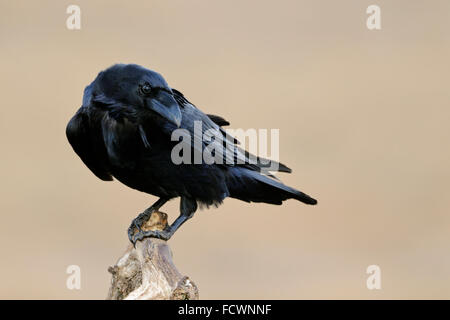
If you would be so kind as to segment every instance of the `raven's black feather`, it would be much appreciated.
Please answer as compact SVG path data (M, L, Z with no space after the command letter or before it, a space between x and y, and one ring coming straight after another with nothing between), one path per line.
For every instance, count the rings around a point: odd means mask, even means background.
M206 115L215 123L220 126L227 126L231 124L226 120L220 116L209 114Z

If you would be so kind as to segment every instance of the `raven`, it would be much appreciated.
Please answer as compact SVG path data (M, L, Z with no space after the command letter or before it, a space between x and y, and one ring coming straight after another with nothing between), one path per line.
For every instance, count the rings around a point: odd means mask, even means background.
M88 168L101 180L110 181L114 178L131 188L159 197L157 201L133 220L128 230L128 237L133 244L146 237L152 237L168 240L183 223L193 216L198 206L218 206L227 196L248 202L261 202L280 205L282 201L292 198L311 205L318 203L315 199L297 190L283 184L265 169L274 167L281 172L292 172L289 168L280 163L254 156L236 145L240 143L221 127L230 124L220 116L205 114L187 100L182 93L170 87L160 74L135 64L116 64L98 74L95 80L85 88L81 107L67 124L66 133L69 142L74 150ZM215 146L224 146L225 150L215 149L215 159L224 160L211 163L201 162L174 163L172 153L178 141L173 141L172 135L178 128L192 136L193 144L188 145L194 153L203 152L212 142L202 140L200 144L195 142L208 130L214 130L222 140L218 139ZM141 228L151 215L168 201L180 196L180 216L163 231L145 231ZM195 123L201 123L200 135L195 129Z

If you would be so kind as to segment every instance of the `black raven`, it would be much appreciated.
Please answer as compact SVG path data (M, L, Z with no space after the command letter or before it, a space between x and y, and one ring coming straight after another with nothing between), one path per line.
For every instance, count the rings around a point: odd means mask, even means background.
M230 124L220 116L205 114L188 101L181 92L171 88L160 74L134 64L117 64L98 74L95 80L85 88L82 105L67 125L66 132L67 137L74 150L90 170L100 179L110 181L114 178L131 188L157 196L159 200L134 219L128 230L129 239L133 244L146 237L153 237L168 240L187 219L192 217L199 205L219 205L227 196L249 202L261 202L280 205L283 200L292 198L313 206L317 201L304 193L283 184L264 169L275 167L279 172L292 172L283 164L254 156L237 146L238 142L221 127ZM205 161L175 163L172 156L173 150L179 141L173 140L172 135L178 129L182 129L191 136L189 147L193 153L202 153L213 141L218 141L215 146L224 146L224 148L217 148L211 153L215 159L224 160L210 163ZM169 200L180 196L180 215L165 231L144 231L140 228L153 211L157 210ZM214 130L222 139L201 140L203 135L208 130ZM201 123L201 131L195 130L195 123ZM195 139L200 139L201 143L196 143Z

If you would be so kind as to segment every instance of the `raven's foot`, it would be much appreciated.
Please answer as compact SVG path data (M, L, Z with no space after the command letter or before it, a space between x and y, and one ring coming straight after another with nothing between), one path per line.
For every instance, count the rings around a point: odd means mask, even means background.
M128 229L128 237L131 242L132 242L134 246L136 242L134 239L135 235L136 235L143 232L141 228L146 221L150 218L151 213L146 210L142 213L137 216L132 222L129 228Z
M156 238L164 240L168 240L172 235L171 229L167 222L167 214L154 210L146 210L133 220L128 230L128 237L135 247L137 241L142 240L145 238L150 237Z
M128 237L135 247L136 241L141 240L146 237L152 237L152 235L148 232L151 229L160 229L153 232L156 234L153 236L160 239L164 239L166 236L168 240L171 235L167 237L168 236L164 233L166 229L168 229L167 219L167 215L158 211L161 206L165 204L168 200L164 198L160 198L160 199L142 213L137 216L132 222L128 230ZM160 230L162 231L156 232Z
M169 229L169 228L164 229L166 230L152 230L144 231L142 230L138 232L129 240L135 245L137 241L142 240L145 238L155 238L165 240L167 241L171 238L172 234Z
M182 197L180 203L180 216L169 226L167 222L167 215L158 211L160 207L166 203L169 199L161 198L154 204L133 220L128 230L128 237L135 247L137 241L141 240L148 237L165 240L169 240L172 236L182 224L192 217L197 208L197 204L195 200L190 198Z

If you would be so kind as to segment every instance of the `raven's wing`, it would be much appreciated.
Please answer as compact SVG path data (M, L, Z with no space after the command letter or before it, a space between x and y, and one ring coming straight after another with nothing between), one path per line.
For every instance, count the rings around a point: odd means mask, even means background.
M258 157L251 154L247 151L237 146L239 142L219 126L229 124L229 122L219 116L205 114L186 99L182 93L172 88L175 99L181 107L182 115L182 119L181 128L188 130L192 138L191 144L196 152L202 152L207 147L215 150L215 156L221 160L221 164L229 166L242 166L255 171L261 172L266 168L279 168L275 171L286 172L291 172L291 169L280 163L270 160ZM204 142L203 136L208 130L214 132L216 137L220 137L222 139ZM195 130L195 122L202 124L201 130ZM199 144L194 141L202 141L202 144Z
M108 171L108 160L106 150L103 143L97 143L97 139L102 133L100 128L95 128L90 122L87 108L81 107L69 122L66 128L66 135L69 142L77 154L89 169L100 179L106 181L112 181L113 179L111 175Z

